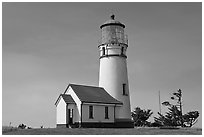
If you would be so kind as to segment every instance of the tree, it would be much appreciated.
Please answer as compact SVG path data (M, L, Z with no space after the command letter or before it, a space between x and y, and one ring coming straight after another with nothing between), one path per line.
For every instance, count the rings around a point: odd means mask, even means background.
M170 111L166 112L166 115L162 115L162 114L158 112L159 116L158 118L156 117L154 117L155 122L157 125L164 126L174 126L189 127L193 126L197 121L198 115L199 117L199 113L198 111L194 111L188 112L189 113L183 115L182 112L182 94L181 89L178 89L177 92L174 92L172 97L171 98L172 100L177 101L176 104L172 104L168 101L163 102L162 105L167 106L169 110Z
M197 121L199 119L197 119L199 116L199 112L197 111L193 111L189 112L187 114L183 115L184 122L184 126L188 127L192 127Z
M179 120L181 124L180 124L183 128L184 124L183 126L182 110L182 94L181 89L178 89L176 93L175 91L173 94L174 96L171 97L172 100L177 101L176 104L171 104L167 101L163 102L162 105L170 107L170 108L175 110L176 108L178 110L177 115L178 113L177 117L179 117L178 121Z
M180 112L176 106L173 106L168 108L169 110L170 111L165 114L167 115L162 115L162 114L158 112L159 116L159 118L154 117L155 123L157 123L157 125L164 126L172 126L172 127L181 125L179 114Z
M137 126L149 126L150 124L151 123L147 121L149 118L153 113L150 109L144 110L143 110L138 107L136 107L132 113L131 111L131 115L134 121L134 125Z

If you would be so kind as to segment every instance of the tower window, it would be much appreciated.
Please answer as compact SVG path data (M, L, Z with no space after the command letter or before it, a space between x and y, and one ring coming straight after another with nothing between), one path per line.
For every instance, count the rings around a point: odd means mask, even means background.
M125 54L124 53L124 47L122 47L121 50L121 55Z
M105 119L109 119L108 114L108 108L109 107L105 106Z
M126 92L126 84L123 84L123 95L127 95Z
M105 47L102 47L102 55L105 55Z
M93 106L89 106L89 119L93 119Z

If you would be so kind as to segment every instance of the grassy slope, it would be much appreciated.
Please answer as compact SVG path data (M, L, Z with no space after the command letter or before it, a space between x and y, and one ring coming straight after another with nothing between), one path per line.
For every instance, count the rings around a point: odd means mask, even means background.
M71 129L65 128L45 128L43 129L33 129L15 130L7 132L3 132L3 135L44 135L197 135L195 134L200 135L202 134L202 129L195 128L183 129L167 129L149 128L143 128L125 129L120 129L112 128L114 129L92 128Z

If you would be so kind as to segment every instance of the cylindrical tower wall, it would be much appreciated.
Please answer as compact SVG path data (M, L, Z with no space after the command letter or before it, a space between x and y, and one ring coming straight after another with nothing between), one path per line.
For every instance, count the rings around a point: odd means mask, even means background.
M123 102L123 106L119 108L117 115L116 113L116 118L129 119L131 118L130 108L129 91L129 86L128 82L127 69L126 58L118 57L119 56L115 56L111 57L105 57L100 59L100 63L99 82L99 86L104 88L109 94L118 100L122 102Z
M124 104L120 107L116 107L115 114L115 118L120 120L123 121L131 121L130 99L129 94L129 90L128 77L127 68L126 57L127 59L126 53L128 45L127 38L124 34L124 31L125 25L114 19L114 15L112 15L110 20L109 20L102 25L100 26L101 30L101 42L99 46L98 45L100 57L99 84L99 86L104 88L110 95L119 101L120 101Z

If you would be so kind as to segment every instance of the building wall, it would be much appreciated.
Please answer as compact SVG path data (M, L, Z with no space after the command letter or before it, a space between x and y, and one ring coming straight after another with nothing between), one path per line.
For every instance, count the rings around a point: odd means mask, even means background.
M60 100L56 108L56 112L57 118L56 116L57 120L56 119L57 123L58 124L66 124L66 104L64 100L63 101L62 97L60 97Z
M122 102L123 102L123 106L117 109L116 118L129 119L131 119L130 101L129 92L129 88L127 71L127 67L126 58L114 56L115 57L105 57L100 59L100 63L99 82L99 86L104 88L109 94L118 100ZM123 84L127 84L126 85L125 89L126 95L123 95Z
M83 104L82 107L82 121L85 122L100 122L98 123L103 122L103 123L105 122L109 123L114 122L114 106L112 105L105 105L89 104ZM92 105L93 107L93 119L90 119L89 116L89 106ZM109 119L105 119L105 106L108 106L108 113Z
M74 118L74 122L80 122L81 120L80 116L81 118L81 102L71 87L69 87L65 93L65 94L70 95L71 95L76 104L75 107L74 112L76 115L77 116L73 115L76 116Z

